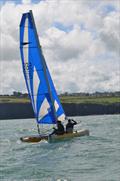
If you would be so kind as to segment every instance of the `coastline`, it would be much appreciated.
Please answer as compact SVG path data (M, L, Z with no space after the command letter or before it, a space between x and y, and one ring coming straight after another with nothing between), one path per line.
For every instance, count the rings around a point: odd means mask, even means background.
M120 114L120 103L113 103L108 105L104 104L100 104L82 103L77 104L75 103L64 103L62 104L65 112L67 116L80 116L95 115L112 114ZM29 103L0 103L0 120L11 119L21 119L34 118L34 114L33 112L31 103L27 102Z

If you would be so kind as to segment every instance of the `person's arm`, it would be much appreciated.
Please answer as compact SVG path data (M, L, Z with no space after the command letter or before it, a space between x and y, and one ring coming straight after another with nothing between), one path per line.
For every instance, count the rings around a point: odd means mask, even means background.
M76 125L78 123L74 120L72 120L73 124Z

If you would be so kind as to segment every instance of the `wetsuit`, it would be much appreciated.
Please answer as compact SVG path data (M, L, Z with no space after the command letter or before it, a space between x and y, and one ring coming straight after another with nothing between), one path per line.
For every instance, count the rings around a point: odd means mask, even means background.
M56 134L60 135L64 134L64 127L60 122L58 125L58 129L56 129L57 134L56 132Z
M57 134L55 135L60 135L64 134L64 126L60 123L57 124L57 130L55 127L54 130L50 135Z
M76 121L72 120L71 120L67 123L66 128L66 133L73 133L74 124L75 125L78 123Z

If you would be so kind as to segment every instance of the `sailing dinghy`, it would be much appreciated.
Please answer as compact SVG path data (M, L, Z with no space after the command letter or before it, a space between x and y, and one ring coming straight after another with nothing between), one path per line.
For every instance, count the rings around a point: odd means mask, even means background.
M32 11L31 9L28 13L24 13L21 20L20 27L20 49L22 64L23 72L28 92L30 98L38 128L38 135L34 136L28 136L20 138L22 142L39 142L42 140L52 141L53 140L62 140L68 138L78 137L80 136L89 135L89 131L87 130L81 130L77 132L71 133L66 133L63 135L57 136L59 135L54 135L50 136L48 135L40 134L40 130L39 125L44 124L57 124L57 120L62 121L64 121L66 117L55 88L49 71L43 55L41 47L39 41L35 24Z

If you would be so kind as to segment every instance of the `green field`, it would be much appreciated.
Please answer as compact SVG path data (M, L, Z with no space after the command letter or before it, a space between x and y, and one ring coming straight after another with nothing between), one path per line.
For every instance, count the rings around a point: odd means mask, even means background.
M77 103L75 104L83 103L88 104L86 103L95 104L107 104L120 103L120 97L97 97L83 96L85 97L81 96L83 97L77 96L62 96L64 97L60 97L62 103Z
M30 102L28 98L22 98L11 96L0 96L0 103L26 103Z
M73 103L80 104L78 103L87 104L107 104L105 105L116 103L120 103L120 97L99 97L83 96L60 96L61 103ZM0 96L0 103L26 103L30 102L28 98L22 98L11 96Z

